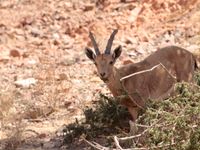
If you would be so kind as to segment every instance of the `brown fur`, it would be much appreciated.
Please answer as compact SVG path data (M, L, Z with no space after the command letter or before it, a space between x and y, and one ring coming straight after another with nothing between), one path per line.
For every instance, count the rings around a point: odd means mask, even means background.
M177 82L183 81L187 82L191 82L193 78L195 67L195 60L193 55L189 52L179 47L174 46L170 46L161 49L152 54L142 61L138 63L136 63L128 64L118 69L114 67L113 70L113 75L109 77L109 81L110 82L106 83L108 87L112 93L114 97L117 97L124 94L124 89L120 83L120 79L125 76L129 75L133 73L152 68L154 66L160 63L164 65L169 72L174 76L176 77ZM147 73L146 77L142 77L145 75L139 75L136 77L131 79L131 77L128 81L124 81L125 86L128 87L126 86L133 88L132 91L137 91L135 90L144 91L148 87L153 96L151 97L155 99L160 98L167 98L168 94L169 94L173 91L171 91L165 95L167 96L160 96L166 92L160 87L156 87L156 83L161 81L164 88L165 89L167 85L173 85L174 81L171 78L168 82L165 77L169 75L165 72L166 73L158 75L156 76L160 78L155 78L153 77L157 74L153 73L151 75ZM137 112L135 109L139 110L138 109L137 105L133 102L133 99L127 98L126 98L122 100L123 104L128 107L129 110L132 115L134 120L137 118ZM140 100L134 100L135 101L139 101L139 103L143 108L145 106L145 102L142 102L141 98L138 99ZM149 97L149 95L144 95L148 92L143 92L142 95L144 99ZM160 89L156 91L157 88L159 88ZM144 80L142 79L147 78ZM142 82L137 82L140 81Z

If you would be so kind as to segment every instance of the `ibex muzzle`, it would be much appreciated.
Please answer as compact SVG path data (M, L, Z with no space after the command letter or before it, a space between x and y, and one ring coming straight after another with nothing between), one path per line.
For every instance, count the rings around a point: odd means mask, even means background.
M85 52L88 58L93 61L97 68L99 76L107 85L107 86L112 93L114 97L119 98L125 93L129 94L128 95L120 99L121 103L128 107L128 109L132 116L133 120L137 119L138 110L145 107L146 101L148 99L163 99L168 97L173 90L175 82L185 81L188 82L192 81L194 73L195 68L197 67L195 58L192 53L182 48L175 46L169 46L158 50L152 54L142 61L137 63L131 63L123 66L119 68L114 67L116 60L121 54L122 50L121 45L114 49L113 53L111 53L111 49L114 38L118 30L114 30L109 39L105 50L103 54L100 53L98 46L92 33L90 31L89 36L94 47L95 53L89 48L85 48Z

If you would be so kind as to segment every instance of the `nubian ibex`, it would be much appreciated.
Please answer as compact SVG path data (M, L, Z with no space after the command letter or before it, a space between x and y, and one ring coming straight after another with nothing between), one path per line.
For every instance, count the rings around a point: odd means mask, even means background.
M173 92L175 83L183 81L187 82L191 82L193 79L194 72L197 67L196 63L195 58L192 53L182 48L175 46L169 46L158 50L152 54L142 61L137 63L133 63L127 64L119 68L113 67L117 59L121 54L122 50L121 46L116 47L111 54L111 49L114 38L118 30L114 30L109 39L105 50L103 54L101 54L97 43L92 33L90 31L89 36L94 47L95 53L90 48L86 47L85 52L88 58L93 61L96 66L98 73L99 77L104 81L114 97L121 97L121 103L125 105L128 109L134 121L137 117L140 109L145 107L146 101L148 99L162 99L166 98ZM129 96L123 96L124 94Z

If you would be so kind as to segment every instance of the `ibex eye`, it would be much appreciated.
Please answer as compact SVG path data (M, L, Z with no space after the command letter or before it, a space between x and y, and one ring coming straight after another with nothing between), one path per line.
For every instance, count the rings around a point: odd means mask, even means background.
M109 64L112 65L113 63L113 61L110 61Z

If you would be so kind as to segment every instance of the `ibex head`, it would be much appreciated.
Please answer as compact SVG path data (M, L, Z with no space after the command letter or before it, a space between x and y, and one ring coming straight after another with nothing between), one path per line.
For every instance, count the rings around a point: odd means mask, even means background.
M94 47L95 53L89 48L86 47L85 52L88 58L93 61L97 68L98 74L101 79L105 82L107 82L111 76L112 76L114 63L116 62L116 60L121 54L122 49L121 46L118 46L118 47L114 49L113 53L111 53L111 49L114 38L118 31L119 30L114 30L112 34L110 36L109 40L108 40L106 48L103 54L101 54L97 44L93 35L90 31L89 36L91 40Z

